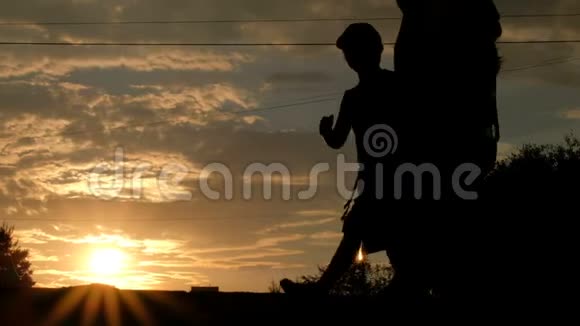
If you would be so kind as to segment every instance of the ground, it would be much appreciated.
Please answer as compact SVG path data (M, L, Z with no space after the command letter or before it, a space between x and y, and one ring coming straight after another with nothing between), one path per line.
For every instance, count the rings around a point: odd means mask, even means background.
M381 306L386 301L369 298L328 298L290 297L284 294L254 293L198 293L155 291L128 291L100 285L93 285L58 289L45 289L13 290L0 292L0 325L185 325L209 325L278 324L314 323L323 325L333 322L341 324L346 320L362 321L370 317L369 312L382 311Z
M466 325L486 323L520 323L526 320L539 320L544 315L552 322L559 318L565 318L564 311L572 311L556 297L541 296L544 300L537 300L533 297L523 301L523 296L516 300L501 300L503 295L499 292L496 299L481 301L473 305L447 306L432 302L420 305L404 303L400 300L386 296L370 298L366 297L294 297L283 294L255 293L193 293L183 292L119 290L111 287L99 285L84 286L58 289L37 289L0 291L0 325L223 325L343 325L347 324L364 325L395 325L436 324L442 323ZM558 314L550 313L551 309L556 307ZM559 298L571 303L564 297Z

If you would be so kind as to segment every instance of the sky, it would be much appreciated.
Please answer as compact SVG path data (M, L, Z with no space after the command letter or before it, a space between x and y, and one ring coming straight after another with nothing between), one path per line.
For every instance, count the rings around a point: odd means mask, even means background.
M342 93L358 82L335 47L129 47L0 45L0 220L15 226L20 245L29 250L38 287L57 287L91 283L109 283L122 288L188 290L190 286L218 286L225 291L266 291L270 282L317 272L317 266L327 264L341 237L341 213L352 172L343 180L337 170L339 160L354 161L352 140L339 152L327 147L317 132L321 116L337 113ZM555 143L580 126L580 44L506 44L499 46L505 64L499 80L498 96L502 134L500 159L524 143ZM400 16L394 0L244 0L20 0L0 4L0 22L102 21L266 19ZM0 42L195 42L220 43L234 42L269 43L334 42L349 22L243 23L151 25L0 26ZM503 18L504 41L580 39L579 17ZM580 2L573 0L495 0L501 14L580 13ZM272 178L272 195L269 200L262 179L247 173L263 164L287 169L290 179ZM396 39L399 20L373 22L387 43ZM392 47L384 49L383 68L392 68ZM387 262L383 253L371 256L372 261ZM287 194L281 184L290 186Z

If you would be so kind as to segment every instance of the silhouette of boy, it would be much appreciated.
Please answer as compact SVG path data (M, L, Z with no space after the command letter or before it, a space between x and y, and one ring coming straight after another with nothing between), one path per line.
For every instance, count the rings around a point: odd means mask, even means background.
M357 86L345 92L335 124L333 115L322 118L320 124L320 133L329 147L339 149L344 145L351 131L354 133L359 164L362 164L357 183L362 189L357 189L358 195L349 212L345 214L343 228L343 238L329 265L319 280L313 284L296 283L287 279L280 281L281 286L286 293L306 292L324 294L329 292L335 284L352 265L362 242L368 254L385 250L384 233L383 203L389 195L388 176L393 175L391 167L396 160L394 154L390 157L377 157L376 153L370 152L368 147L373 145L364 137L376 126L387 125L396 131L398 124L397 109L395 97L397 85L394 72L381 68L381 59L384 48L381 36L374 27L366 23L356 23L349 26L337 40L336 45L343 53L350 68L358 74L359 82ZM377 163L383 163L383 173L377 173ZM383 196L376 196L380 191L384 191Z

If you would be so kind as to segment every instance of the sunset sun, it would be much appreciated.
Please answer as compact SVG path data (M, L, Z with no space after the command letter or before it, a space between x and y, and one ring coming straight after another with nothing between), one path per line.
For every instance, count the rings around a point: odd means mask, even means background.
M89 261L90 265L90 269L94 276L99 277L103 277L116 275L120 274L123 270L125 266L126 259L126 255L121 251L117 249L96 249L92 254Z

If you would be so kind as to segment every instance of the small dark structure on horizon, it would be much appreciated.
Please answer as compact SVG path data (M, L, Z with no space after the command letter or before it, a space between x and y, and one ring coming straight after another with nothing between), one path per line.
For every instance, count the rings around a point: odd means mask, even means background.
M201 286L192 286L190 290L190 293L219 293L219 287L215 287L209 286L205 287Z

